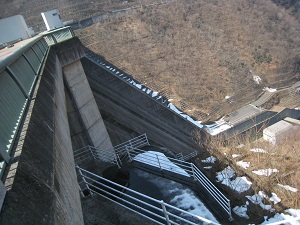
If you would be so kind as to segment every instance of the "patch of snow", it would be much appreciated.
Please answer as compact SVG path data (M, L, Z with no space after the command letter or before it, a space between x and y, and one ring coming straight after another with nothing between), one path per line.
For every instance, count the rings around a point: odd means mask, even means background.
M215 121L215 123L208 125L205 126L208 128L208 132L213 136L218 134L222 132L231 128L232 126L227 123L223 118L219 119L221 120Z
M242 218L250 219L248 218L250 218L247 214L247 209L248 211L247 204L241 206L237 206L232 209L235 214Z
M237 164L238 165L245 169L248 169L250 166L250 162L238 161Z
M200 128L204 127L203 126L202 124L197 121L196 121L189 116L185 114L181 111L175 106L171 103L169 103L168 106L171 110L185 118L192 123Z
M269 176L273 173L275 173L280 172L276 169L273 169L270 168L266 169L262 169L255 171L251 171L254 173L260 176Z
M254 74L253 79L258 85L260 83L262 79L257 75L255 75Z
M276 204L280 202L281 202L281 200L276 194L272 192L272 197L270 197L270 201L274 202L274 204Z
M245 177L236 177L236 178L232 180L232 179L235 175L235 173L233 169L228 166L228 167L223 170L224 171L217 172L216 176L216 180L236 191L241 193L250 189L252 182L248 181L249 180Z
M267 91L273 93L271 92L276 92L278 90L276 89L267 87L266 86L263 90Z
M175 173L183 175L189 177L189 175L185 170L171 162L163 153L153 151L149 151L144 153L139 154L133 158L133 160L141 162L158 168L165 170L171 171Z
M212 166L205 166L207 167L202 167L205 169L212 169Z
M284 224L293 225L299 225L300 223L300 210L292 209L287 209L289 210L285 210L285 212L290 213L292 214L290 215L282 213L277 213L272 217L268 219L264 219L266 220L260 225L265 225L269 224L276 223L276 225L282 224L281 221L284 221ZM296 214L293 213L297 212L296 213Z
M152 92L152 96L153 98L157 96L158 94L158 92Z
M284 211L288 213L295 217L300 217L300 209L288 209Z
M267 151L263 149L259 148L255 148L250 150L251 152L262 153L267 153Z
M294 188L288 185L286 185L278 184L278 186L282 187L287 190L294 192L297 192L299 190L296 188Z
M140 84L135 84L135 86L139 89L143 88L142 87L142 85Z
M272 205L267 205L263 203L264 198L267 198L267 194L266 196L262 191L259 191L258 194L256 194L252 196L247 196L245 197L253 203L253 204L258 205L263 209L265 210L269 210L273 211L274 209L270 206Z
M178 207L191 213L202 217L208 219L212 221L216 221L216 220L213 216L205 207L202 202L200 202L192 191L188 189L186 189L182 191L181 194L177 194L170 202L171 203Z
M229 166L227 167L223 170L219 172L216 173L216 180L219 182L223 181L225 179L229 179L234 177L235 175L235 171Z
M138 170L139 176L146 178L149 182L153 183L161 192L166 202L174 206L182 209L195 215L200 217L205 218L218 224L218 222L214 216L198 198L191 189L187 188L181 184L161 177L155 176L146 172Z
M202 162L205 163L215 163L217 160L218 159L213 156L208 157L205 159L200 161Z
M242 155L236 154L232 154L232 158L236 158Z

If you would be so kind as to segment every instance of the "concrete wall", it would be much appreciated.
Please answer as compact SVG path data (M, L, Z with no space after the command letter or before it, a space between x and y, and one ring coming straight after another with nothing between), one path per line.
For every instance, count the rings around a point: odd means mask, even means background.
M101 149L101 154L99 154L103 161L110 161L113 157L112 144L109 137L95 100L92 92L88 82L80 60L79 60L65 66L63 69L66 83L73 99L75 103L81 118L89 139L91 143L90 144L95 147Z
M170 110L133 86L116 76L108 72L95 64L86 58L82 58L82 62L94 95L101 113L104 113L108 118L104 120L108 122L109 117L112 118L124 126L141 134L146 133L149 139L176 152L182 152L186 154L200 149L193 139L193 131L197 130L197 128L180 116ZM114 137L118 135L118 133L114 133ZM114 131L109 130L110 133Z
M77 183L72 149L65 103L64 88L61 70L55 51L51 48L44 72L38 87L38 91L35 98L31 103L33 108L16 173L14 181L11 189L8 193L6 198L0 220L0 224L12 225L43 224L83 224L83 219Z

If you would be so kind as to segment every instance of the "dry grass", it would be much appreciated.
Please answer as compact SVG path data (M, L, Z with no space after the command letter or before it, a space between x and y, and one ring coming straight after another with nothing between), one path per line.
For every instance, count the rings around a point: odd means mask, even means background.
M254 192L263 191L269 194L273 192L277 194L282 200L280 204L273 206L279 210L282 210L286 208L300 208L300 185L299 181L300 175L300 157L299 153L300 139L299 141L300 131L292 133L283 140L277 145L274 146L260 139L255 142L251 142L248 137L242 140L239 138L232 140L224 146L224 143L216 142L211 142L208 146L212 154L216 155L219 159L223 159L234 168L236 169L238 174L242 174L248 176L253 182L253 188ZM274 173L270 176L259 176L251 172L255 171L253 170L268 169L277 169L279 173ZM277 184L288 185L299 190L297 192L293 192L286 190ZM245 169L237 165L238 161L250 162L250 168ZM249 150L255 148L264 149L267 153L253 152ZM238 154L239 156L235 158L231 155ZM240 148L239 147L241 143L245 146Z
M174 99L173 103L186 111L200 120L207 119L214 119L218 116L227 113L256 98L264 86L286 84L295 78L293 61L300 49L299 45L300 39L295 28L299 23L284 11L270 1L248 1L244 0L214 1L203 0L199 1L192 0L186 1L177 0L155 7L148 7L137 12L105 21L76 32L82 42L95 52L103 56L117 66L123 69L133 76L133 77L169 98ZM272 62L256 62L253 55L254 50L261 51L268 50L272 58ZM254 84L250 70L262 77L264 83L259 86ZM234 96L236 101L232 104L228 105L224 99L226 95ZM212 118L199 118L200 115L214 114ZM221 108L221 112L212 114Z

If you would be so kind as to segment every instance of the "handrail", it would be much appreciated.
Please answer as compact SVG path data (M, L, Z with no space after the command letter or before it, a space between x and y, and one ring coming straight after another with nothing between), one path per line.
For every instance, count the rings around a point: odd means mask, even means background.
M207 193L211 195L216 202L224 209L229 216L229 219L232 219L232 215L230 201L199 169L199 168L192 163L184 162L184 161L168 157L160 157L156 154L150 155L152 154L147 154L141 155L142 153L146 153L148 152L137 148L131 148L127 147L127 153L132 161L136 161L144 164L153 166L161 170L165 170L173 173L185 176L189 176L193 178L197 183L201 185L202 189L206 190ZM174 166L170 167L170 162L180 168L175 168Z
M149 219L159 224L164 224L156 219L159 219L166 222L166 224L181 224L180 220L188 224L194 225L198 224L184 217L183 215L192 217L194 221L195 220L208 223L209 224L219 224L197 215L188 212L164 202L153 198L111 181L81 168L79 166L75 166L80 173L84 179L85 184L89 186L89 188L93 193L98 194L123 206L133 211L138 213L144 217ZM158 211L158 214L145 208L144 205ZM127 199L122 198L113 193L123 194ZM143 211L151 215L155 218L152 218L139 211ZM106 188L104 189L95 185L95 183ZM111 196L112 197L108 197L101 193ZM123 203L122 205L121 201L127 203L127 205ZM118 201L113 200L112 198L118 199ZM147 199L147 202L146 202L141 199ZM132 209L131 207L135 207L137 209ZM162 207L160 209L157 205ZM134 193L134 196L130 195ZM92 191L91 187L94 189ZM120 189L125 191L120 191ZM92 181L93 183L88 182ZM172 209L172 212L169 210Z

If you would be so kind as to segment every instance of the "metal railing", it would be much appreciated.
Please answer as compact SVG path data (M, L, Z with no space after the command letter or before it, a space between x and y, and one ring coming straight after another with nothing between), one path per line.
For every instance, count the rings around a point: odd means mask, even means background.
M223 195L223 194L193 163L184 162L184 161L164 156L162 158L161 155L157 153L152 154L146 151L136 148L130 148L128 147L126 148L128 156L131 161L135 161L146 164L147 166L159 168L160 170L164 170L176 174L192 177L200 186L200 191L206 190L204 191L210 195L217 204L229 215L229 219L232 220L232 215L230 201L227 197Z
M75 35L71 27L67 26L68 27L64 27L50 31L44 34L44 38L49 46L55 45L56 44L70 39L74 37Z
M78 172L82 179L82 187L91 193L99 195L146 218L158 224L177 225L186 224L195 225L204 222L208 224L219 224L202 217L188 212L164 202L163 200L158 200L148 196L135 191L131 189L113 182L109 180L76 166ZM85 191L81 189L81 192Z
M115 164L119 167L120 167L120 160L116 154L112 151L101 151L100 149L90 146L86 146L82 148L74 151L74 154L75 164L79 165L83 165L85 162L89 162L92 159L100 160L100 161L104 159L102 158L109 159L111 160L108 162Z
M149 145L149 142L146 134L142 134L142 135L136 137L120 144L114 146L114 150L116 155L118 158L120 164L125 161L126 163L128 154L127 153L126 147L135 148L140 148Z
M46 61L50 46L57 43L67 40L75 36L71 28L69 27L64 27L37 36L24 42L24 44L19 47L15 46L11 52L0 60L0 88L2 91L0 94L1 109L0 114L0 122L1 126L0 137L0 176L1 178L6 164L10 161L12 149L18 133L21 128L22 121L29 105L40 74L43 73L42 68Z

